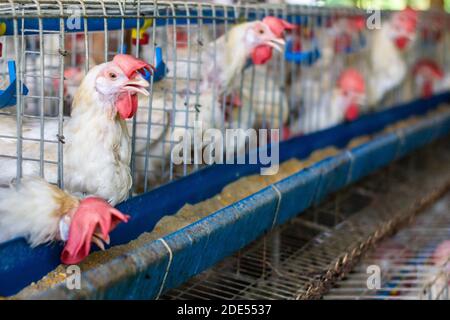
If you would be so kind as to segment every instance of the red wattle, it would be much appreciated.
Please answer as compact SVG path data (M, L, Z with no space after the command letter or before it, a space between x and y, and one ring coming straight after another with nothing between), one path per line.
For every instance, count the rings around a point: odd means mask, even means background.
M137 95L133 95L128 92L124 92L119 95L119 96L116 103L117 112L122 119L130 119L136 114L138 106L138 99Z
M409 43L409 39L406 37L400 37L395 39L395 43L398 49L402 50L406 48L406 47Z
M253 64L258 65L264 64L270 60L272 56L272 48L269 46L265 45L261 45L257 47L252 51L251 57Z
M433 96L433 85L432 81L426 81L423 86L422 91L423 98L429 98Z
M188 44L188 39L187 32L183 30L177 30L176 36L177 44L177 48L187 48Z
M283 125L282 131L282 135L283 139L287 140L288 139L292 137L292 130L291 132L290 127L285 125L284 127Z
M357 119L359 115L359 109L357 105L355 104L351 104L351 105L347 107L345 114L345 119L348 121L353 121Z

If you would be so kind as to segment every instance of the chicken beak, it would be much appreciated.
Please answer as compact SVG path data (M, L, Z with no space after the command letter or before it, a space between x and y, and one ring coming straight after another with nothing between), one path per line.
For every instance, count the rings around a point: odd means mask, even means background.
M105 240L103 236L100 232L95 232L97 233L94 233L91 241L100 249L103 251L105 251L105 244L108 245L110 244L110 239L109 235L108 235Z
M95 235L92 238L92 243L94 243L100 250L105 251L105 247L103 242L100 238Z
M148 96L150 95L148 91L144 88L149 88L149 82L140 76L126 82L123 88L124 89L128 91L139 93L144 94L142 95Z
M286 42L282 39L278 38L274 39L273 39L266 42L267 45L271 47L280 52L283 52Z

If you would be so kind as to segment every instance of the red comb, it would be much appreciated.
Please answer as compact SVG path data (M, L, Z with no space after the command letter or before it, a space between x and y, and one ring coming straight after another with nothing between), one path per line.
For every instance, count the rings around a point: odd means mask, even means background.
M444 77L444 73L437 63L435 61L428 59L422 59L416 63L413 69L413 74L416 75L419 73L425 72L429 74L434 78L438 79L442 79Z
M415 31L417 27L418 19L418 12L410 7L407 7L401 11L397 12L393 15L393 19L398 21L404 28L406 30L410 32L415 32Z
M365 81L363 77L360 72L355 69L351 68L350 68L346 70L339 76L338 83L339 88L340 88L345 91L350 91L360 93L365 93Z
M349 22L350 26L351 29L355 31L360 31L364 29L366 22L365 17L361 16L355 16L357 17L352 17Z
M265 16L267 17L263 18L262 22L268 26L275 35L276 36L280 38L285 30L292 30L296 28L296 26L282 19L272 16Z
M144 61L140 59L138 59L131 55L125 54L117 54L113 59L113 63L117 64L122 70L129 79L137 72L144 74L146 69L151 74L155 68L151 65Z
M359 107L355 104L350 104L352 105L348 106L345 112L345 120L349 121L353 121L357 119L359 116Z
M128 222L129 216L123 214L101 198L90 197L81 201L79 206L72 219L69 230L69 237L61 255L61 261L65 264L75 264L80 262L89 254L94 233L99 231L103 238L106 239L111 231L121 222Z

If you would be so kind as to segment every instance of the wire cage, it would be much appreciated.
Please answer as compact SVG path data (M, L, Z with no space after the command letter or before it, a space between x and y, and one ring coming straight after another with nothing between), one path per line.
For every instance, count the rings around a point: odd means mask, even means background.
M163 215L176 213L188 200L194 203L204 200L238 177L254 173L254 167L226 171L223 167L213 174L209 171L192 183L182 177L191 178L203 168L214 167L207 161L190 161L207 148L203 144L184 154L182 163L171 161L182 135L195 135L201 122L201 135L209 129L217 130L225 136L228 129L239 129L231 149L224 145L222 156L236 160L241 156L250 157L255 150L269 149L279 141L285 142L281 160L291 157L304 158L316 149L334 145L341 147L358 134L369 134L409 115L425 113L447 99L450 86L448 79L448 15L440 12L397 12L371 12L350 8L328 8L307 6L246 4L226 5L206 2L138 1L49 1L13 0L0 4L0 188L32 175L40 176L68 192L77 193L68 182L67 124L72 122L79 87L92 69L125 53L151 63L155 69L143 75L150 84L150 97L138 97L137 115L119 123L129 146L130 159L121 159L129 170L132 182L120 201L110 201L113 206L132 196L120 209L137 209L126 230L118 226L110 245L124 244L152 228ZM305 203L304 209L325 194L356 180L370 171L366 168L353 167L352 153L330 171L349 170L344 177L321 178L319 193L304 198L295 210ZM256 30L254 22L274 18L283 19L281 32L270 29L272 50L262 58L254 52L245 52L249 25ZM22 243L11 242L10 247L21 248L25 260L38 257L41 264L29 278L36 280L58 264L59 248L38 248L33 251ZM405 136L395 136L396 152L372 160L381 162L406 154L414 147ZM249 137L251 130L269 129L271 135L259 136L255 145ZM444 134L447 118L442 118L431 137ZM16 283L8 283L7 293L17 292L27 280L21 280ZM149 195L158 212L149 219L149 203L144 195ZM387 46L391 55L389 60L380 58ZM175 199L166 191L179 192L186 192ZM8 266L16 266L16 261L8 260ZM359 118L363 120L353 127L352 122ZM181 183L176 187L169 183L174 180ZM0 278L7 279L9 268ZM395 107L391 115L383 112ZM372 169L378 165L364 163ZM379 72L386 67L389 72Z
M448 245L444 239L448 239L448 195L433 206L426 215L422 216L411 226L402 230L392 238L386 240L374 250L368 254L358 266L346 277L337 283L325 297L329 299L374 299L397 300L417 299L424 300L449 300L449 266L448 255L442 254ZM381 279L378 288L366 286L368 270L374 267L381 269Z
M17 77L15 92L17 101L8 103L6 94L1 116L12 121L15 115L16 128L0 134L12 144L10 150L1 150L2 170L10 172L1 184L5 184L24 175L37 174L60 186L64 186L63 144L64 130L64 117L70 114L73 95L81 80L90 67L112 59L118 53L129 53L156 64L158 71L152 78L152 96L145 101L141 99L137 116L128 123L133 152L131 164L135 194L147 191L163 183L188 174L203 166L199 163L175 165L168 160L176 142L172 136L176 130L193 130L194 120L202 120L206 126L224 130L231 128L263 128L280 129L281 141L293 135L312 133L343 122L341 115L333 116L333 104L338 104L334 95L336 83L344 70L351 67L360 69L368 88L370 71L366 61L370 58L369 48L374 45L372 31L358 25L358 19L366 18L367 12L355 9L330 9L311 7L260 5L219 5L212 3L188 3L144 1L131 2L119 1L11 1L0 6L3 32L2 43L1 69L3 88L14 83L9 80L12 74ZM277 54L264 65L248 65L233 76L233 83L224 88L222 84L213 85L205 76L206 67L218 73L222 68L221 38L239 22L258 20L270 15L277 16L300 26L287 34L287 46L284 54ZM448 62L445 53L448 41L442 27L447 21L445 14L424 14L416 33L417 40L405 54L408 66L423 57L436 57L436 64L447 70ZM365 112L411 100L418 96L417 81L413 75L408 75L375 104L365 101L361 109ZM40 123L31 134L25 133L22 123L31 119ZM239 151L243 153L247 150L244 144ZM437 21L430 27L428 21Z

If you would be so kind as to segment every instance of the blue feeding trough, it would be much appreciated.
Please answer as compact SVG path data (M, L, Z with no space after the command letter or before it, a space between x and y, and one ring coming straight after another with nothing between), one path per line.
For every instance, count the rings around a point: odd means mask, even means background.
M15 61L11 60L8 63L9 83L8 87L4 90L0 90L0 109L3 108L16 105L16 72ZM28 95L28 88L22 83L22 95Z
M310 66L314 64L321 56L321 54L317 44L315 42L312 50L306 51L299 51L297 52L293 51L293 42L294 41L290 40L286 42L285 59L290 62L293 62L297 64L304 64Z

